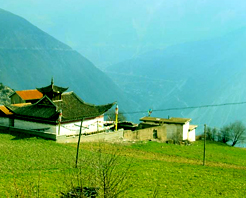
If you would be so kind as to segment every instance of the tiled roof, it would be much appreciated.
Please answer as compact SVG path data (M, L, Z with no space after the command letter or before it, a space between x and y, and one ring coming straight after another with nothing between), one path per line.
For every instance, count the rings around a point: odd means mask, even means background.
M30 90L16 91L15 93L19 95L23 100L30 100L41 99L43 96L43 94L36 89L34 90Z
M15 106L11 105L7 107L14 113L14 116L23 119L33 119L47 121L55 121L58 117L59 112L58 114L56 107L53 105L47 105L35 103L35 104L23 106ZM46 96L42 97L44 98L48 97Z
M6 115L12 115L13 113L9 111L10 110L5 107L6 106L1 105L0 107L0 111L4 113Z
M167 119L165 118L149 117L144 117L139 120L141 121L148 122L163 123L169 123L184 124L192 120L189 118L171 118Z
M31 103L18 103L16 104L11 104L12 106L21 107L33 104Z
M36 89L38 90L42 93L44 94L54 92L58 93L62 93L66 91L67 91L68 88L65 88L53 85L53 84L50 85L45 87L39 88Z
M75 94L72 92L62 94L62 100L56 101L52 101L46 96L45 96L35 104L30 105L22 107L10 106L9 107L14 113L16 117L23 118L21 119L27 118L39 120L43 119L44 121L48 121L55 122L57 121L59 114L61 108L62 112L62 121L70 121L77 120L82 118L95 117L101 115L111 108L115 104L113 103L105 105L100 105L98 106L86 103L82 100Z
M62 94L62 100L60 101L54 101L54 104L59 108L57 109L62 109L62 119L63 121L68 120L74 120L79 119L83 117L95 117L101 115L110 109L114 104L115 103L112 103L104 105L95 105L87 103L82 100L73 92L69 92Z

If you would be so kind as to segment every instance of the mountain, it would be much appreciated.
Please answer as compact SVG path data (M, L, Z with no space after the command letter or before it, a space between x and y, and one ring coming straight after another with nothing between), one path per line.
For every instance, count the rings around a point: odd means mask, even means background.
M0 105L9 105L11 102L9 96L15 92L10 88L6 86L1 83L0 84Z
M157 50L149 52L130 60L122 62L107 68L106 72L115 82L132 96L132 98L139 102L139 108L147 111L150 107L158 111L153 111L152 115L164 117L173 116L189 117L193 119L193 124L200 124L200 131L202 131L203 124L218 127L236 120L246 120L246 105L225 106L169 111L160 111L170 108L178 108L221 104L242 102L246 101L246 80L245 76L246 70L246 52L245 50L246 28L243 28L221 37L213 39L186 43L170 47L164 50Z
M125 1L107 0L107 6L104 1L92 0L88 1L82 0L74 0L72 4L67 0L44 0L40 1L28 0L23 1L11 0L0 0L0 4L2 8L13 12L27 19L50 34L82 53L85 57L89 58L97 67L102 68L136 56L142 53L155 49L165 48L172 45L189 41L195 41L207 38L213 38L219 35L227 33L240 27L245 25L245 16L246 2L243 0L188 0L177 0L167 1L161 0L145 1L141 0L129 1Z
M16 90L34 89L32 88L47 86L50 82L52 77L54 77L55 84L64 87L69 87L69 91L73 91L77 94L84 100L89 103L102 104L117 101L122 108L126 108L131 107L131 103L124 95L108 76L94 66L90 61L68 46L49 35L22 18L4 10L0 9L0 82Z

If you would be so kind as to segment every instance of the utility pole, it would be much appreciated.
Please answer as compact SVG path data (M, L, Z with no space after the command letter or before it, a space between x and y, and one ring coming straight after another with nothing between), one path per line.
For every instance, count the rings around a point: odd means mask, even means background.
M203 161L203 166L205 166L206 154L206 132L207 128L206 130L207 126L205 123L204 128L204 148Z
M80 129L78 141L77 147L76 160L75 168L77 168L78 156L79 152L79 148L81 136L82 131L83 119L83 117L81 120Z

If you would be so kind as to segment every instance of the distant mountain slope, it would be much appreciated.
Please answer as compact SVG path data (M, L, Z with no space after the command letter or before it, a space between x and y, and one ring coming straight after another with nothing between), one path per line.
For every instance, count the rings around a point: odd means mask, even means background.
M133 98L139 101L140 108L145 109L151 108L160 110L168 108L187 107L211 104L221 104L225 103L246 101L246 80L245 76L246 70L246 52L245 50L246 28L243 28L217 39L187 43L170 47L165 50L158 50L147 53L140 56L135 59L120 63L111 67L107 68L107 72L116 83L134 96ZM167 117L168 115L173 116L191 117L195 123L202 125L206 123L215 126L219 126L237 119L242 120L246 120L246 116L244 113L246 110L246 105L236 106L230 106L196 109L173 111L154 111L153 116L158 116Z
M88 60L77 52L73 50L68 46L55 39L31 24L29 22L22 18L6 11L0 9L0 82L16 90L31 89L48 85L50 83L51 77L54 77L55 84L60 86L69 87L69 91L75 91L85 102L100 104L118 101L121 107L127 107L131 104L118 87L114 84L112 80L106 76L103 72L99 70Z

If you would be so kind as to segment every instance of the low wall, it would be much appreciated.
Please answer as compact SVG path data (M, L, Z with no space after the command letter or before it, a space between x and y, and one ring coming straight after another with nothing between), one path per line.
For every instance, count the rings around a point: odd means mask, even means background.
M105 132L89 135L81 135L80 143L81 142L91 142L108 141L121 141L123 138L123 131L119 130L121 131L113 132ZM72 136L68 137L64 135L62 136L57 136L56 141L59 143L77 143L78 141L79 136Z
M57 141L59 143L77 143L78 141L78 136L65 136L67 135L55 136L57 135L52 133L46 132L40 132L32 130L28 130L19 128L13 127L0 126L0 131L7 132L12 133L10 132L17 133L22 133L29 134L35 136L41 137L45 139L49 139ZM119 141L123 139L123 130L120 130L116 132L105 132L89 135L82 135L80 141L83 142L89 142L108 141Z
M156 139L161 141L165 141L167 140L167 136L166 127L164 124L163 126L159 126L142 129L137 130L133 131L129 130L124 131L123 135L124 139L129 140L136 140L140 141L147 140L151 140Z

